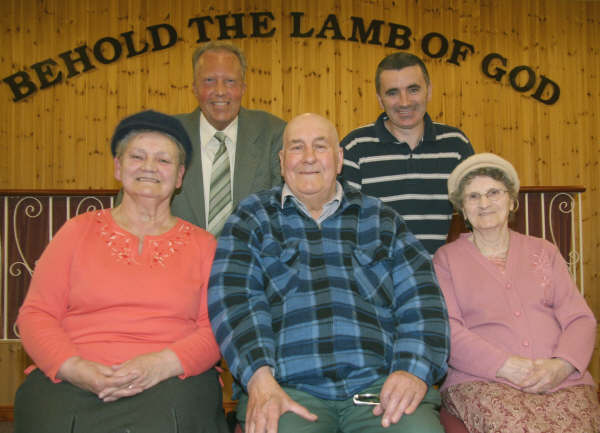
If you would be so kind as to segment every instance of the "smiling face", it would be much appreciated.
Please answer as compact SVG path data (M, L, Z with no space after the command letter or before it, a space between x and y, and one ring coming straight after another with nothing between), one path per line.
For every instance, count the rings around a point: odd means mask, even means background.
M296 197L311 209L320 207L333 198L336 188L336 177L342 170L343 155L335 128L326 118L313 114L304 114L295 118L286 126L283 139L283 148L280 152L281 173L286 183Z
M424 123L423 119L427 109L427 104L431 99L431 86L427 84L421 68L417 65L412 65L399 70L385 70L381 72L380 79L380 88L377 96L380 104L386 113L389 119L387 125L392 133L399 132L405 132L401 130L412 130L423 127Z
M505 192L507 188L503 183L487 176L476 176L464 187L463 200L463 214L468 219L472 226L474 231L498 231L508 227L509 214L513 209L514 205L509 193ZM502 191L497 201L490 200L485 194L494 189ZM479 200L472 201L467 199L470 194L481 195Z
M204 52L198 59L196 64L193 91L198 101L200 109L211 125L218 130L224 130L235 118L239 112L241 104L241 100L245 90L245 84L243 80L242 67L238 58L234 53L228 51L215 49Z
M176 188L180 188L185 170L180 159L179 150L176 143L163 134L156 132L142 132L131 139L126 145L125 149L120 156L114 159L115 171L115 178L122 182L124 194L134 196L163 199L170 199Z

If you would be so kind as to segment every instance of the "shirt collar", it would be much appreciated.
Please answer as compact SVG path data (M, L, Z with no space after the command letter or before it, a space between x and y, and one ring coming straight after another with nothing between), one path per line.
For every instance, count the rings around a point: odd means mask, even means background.
M377 119L375 123L375 129L377 137L383 142L398 142L398 141L385 126L385 122L388 118L387 114L383 111ZM424 132L419 143L420 144L425 141L435 141L436 135L435 126L428 113L425 113L424 118Z
M201 111L200 118L200 126L201 142L201 146L207 146L210 140L218 130L206 119L205 115ZM234 119L226 128L222 130L222 131L232 143L236 143L237 136L238 124L239 115L234 118Z
M339 208L343 198L343 189L339 181L336 181L336 188L335 193L331 200L324 204L322 213L317 222L319 223L334 213ZM283 208L286 201L289 198L308 216L312 218L312 216L305 205L297 198L286 183L284 183L281 194L281 207Z

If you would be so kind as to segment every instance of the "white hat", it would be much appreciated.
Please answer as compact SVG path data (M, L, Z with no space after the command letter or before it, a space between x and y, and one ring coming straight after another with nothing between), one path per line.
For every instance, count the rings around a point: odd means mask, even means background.
M511 163L497 155L490 153L480 153L471 156L464 160L453 170L448 179L448 193L450 197L458 188L462 179L471 172L477 169L484 168L494 168L502 171L514 185L514 194L518 193L520 185L519 177L514 167Z

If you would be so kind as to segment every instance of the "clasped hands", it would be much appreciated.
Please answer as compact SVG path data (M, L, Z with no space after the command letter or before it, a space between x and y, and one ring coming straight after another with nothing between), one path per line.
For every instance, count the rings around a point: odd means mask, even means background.
M249 398L246 412L245 433L277 433L279 419L285 412L292 412L305 419L312 422L317 421L317 416L306 408L290 398L273 377L269 367L265 366L257 370L248 383L248 390ZM404 414L412 414L417 408L428 390L425 382L413 375L404 371L397 371L388 376L380 392L380 405L374 407L373 415L382 417L382 426L387 427L398 422Z
M166 379L183 373L183 369L177 356L169 348L159 352L154 352L138 356L118 365L108 366L75 356L68 359L63 363L58 372L57 377L83 389L92 392L105 402L109 402L138 394L147 389Z
M532 393L542 393L547 392L553 389L565 380L575 369L570 363L560 358L540 359L534 360L517 356L510 356L496 373L497 377L506 379L525 392Z

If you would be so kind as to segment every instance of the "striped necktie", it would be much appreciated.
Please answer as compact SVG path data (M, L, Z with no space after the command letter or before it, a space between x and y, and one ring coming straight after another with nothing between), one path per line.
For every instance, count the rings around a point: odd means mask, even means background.
M225 143L226 136L222 131L217 131L214 136L219 143L219 146L213 158L210 186L209 207L208 221L207 230L217 237L218 237L228 216L232 213L232 208L230 165L229 157Z

